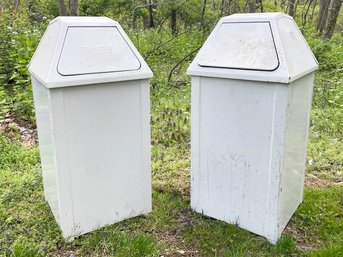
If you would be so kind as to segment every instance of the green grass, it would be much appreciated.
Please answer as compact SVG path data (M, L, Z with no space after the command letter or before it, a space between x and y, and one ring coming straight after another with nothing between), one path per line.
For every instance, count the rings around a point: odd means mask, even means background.
M306 188L304 201L290 222L289 226L276 246L271 245L263 238L226 223L205 217L190 210L189 205L189 159L189 147L187 143L176 143L170 146L154 145L152 150L153 190L153 211L148 215L127 220L98 230L80 237L71 243L64 241L58 227L44 198L39 159L39 152L37 148L29 149L15 141L11 141L4 136L0 137L0 256L70 256L73 252L74 256L148 256L169 255L178 256L182 255L209 256L341 256L343 241L343 186L332 186L325 188ZM188 127L183 129L182 138L189 139ZM163 118L161 122L169 122ZM328 161L332 154L328 153ZM312 144L309 149L315 148Z
M343 176L343 129L343 109L333 108L322 109L316 108L312 112L312 120L311 124L308 154L308 159L309 163L308 168L308 172L320 177L334 181L342 180Z

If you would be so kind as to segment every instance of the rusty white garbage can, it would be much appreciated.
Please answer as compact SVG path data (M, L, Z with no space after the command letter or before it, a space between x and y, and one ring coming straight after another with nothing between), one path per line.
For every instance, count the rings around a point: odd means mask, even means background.
M149 80L152 76L152 72L118 23L106 17L59 17L51 21L29 65L33 89L44 183L45 196L65 238L70 239L108 224L112 224L128 218L147 213L151 210L150 130Z
M221 19L189 67L188 72L192 77L191 169L191 205L194 210L205 215L237 225L252 232L265 237L272 243L276 243L282 232L303 198L304 175L310 113L314 76L314 72L318 66L317 62L300 31L291 17L281 13L263 13L259 14L236 14Z

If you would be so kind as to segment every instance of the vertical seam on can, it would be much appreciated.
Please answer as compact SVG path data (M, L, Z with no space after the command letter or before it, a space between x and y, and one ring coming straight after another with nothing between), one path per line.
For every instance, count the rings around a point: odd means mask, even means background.
M275 113L276 105L276 98L277 92L276 85L273 85L274 89L273 100L273 107L272 122L271 120L272 127L270 141L270 145L269 162L268 181L267 201L266 216L265 220L265 224L263 224L264 228L264 230L266 229L266 225L269 224L270 220L269 221L270 209L270 196L271 186L271 182L273 159L274 144L275 128L275 117L276 111ZM265 233L268 234L268 233L269 232Z
M75 234L76 230L74 207L73 198L74 200L73 193L72 182L71 175L71 171L70 158L71 154L70 153L70 149L69 145L70 145L68 133L68 122L64 121L66 120L66 109L64 95L64 89L61 90L61 95L63 106L63 117L64 123L66 128L64 133L68 134L66 135L65 135L67 147L68 149L68 156L67 160L68 168L68 176L70 188L70 192L71 196L70 203L72 209L72 213L73 229L74 230L73 234Z

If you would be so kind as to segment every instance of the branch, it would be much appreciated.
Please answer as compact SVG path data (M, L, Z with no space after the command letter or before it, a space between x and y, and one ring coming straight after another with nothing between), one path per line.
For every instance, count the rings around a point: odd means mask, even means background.
M172 69L169 74L168 79L168 83L170 83L172 76L172 74L177 67L189 57L197 51L203 46L201 45L195 49L188 54L177 63Z

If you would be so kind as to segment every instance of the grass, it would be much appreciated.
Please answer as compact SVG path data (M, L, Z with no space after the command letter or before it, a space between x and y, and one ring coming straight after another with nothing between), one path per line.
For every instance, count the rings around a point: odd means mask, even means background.
M342 151L339 124L341 118L340 114L333 110L314 109L312 113L312 123L308 158L311 163L307 171L331 182L324 187L310 187L305 189L304 201L291 220L283 235L276 246L271 245L263 238L229 224L205 217L189 210L189 174L190 166L189 131L189 85L181 88L171 88L167 94L162 95L158 92L152 92L152 134L154 138L152 152L153 196L153 210L150 214L105 227L80 237L71 243L64 241L44 197L38 147L28 148L17 141L0 134L0 256L137 256L312 256L343 256L343 187L334 183L341 175ZM168 142L164 142L161 133L169 136ZM327 120L331 120L331 125L327 125Z

